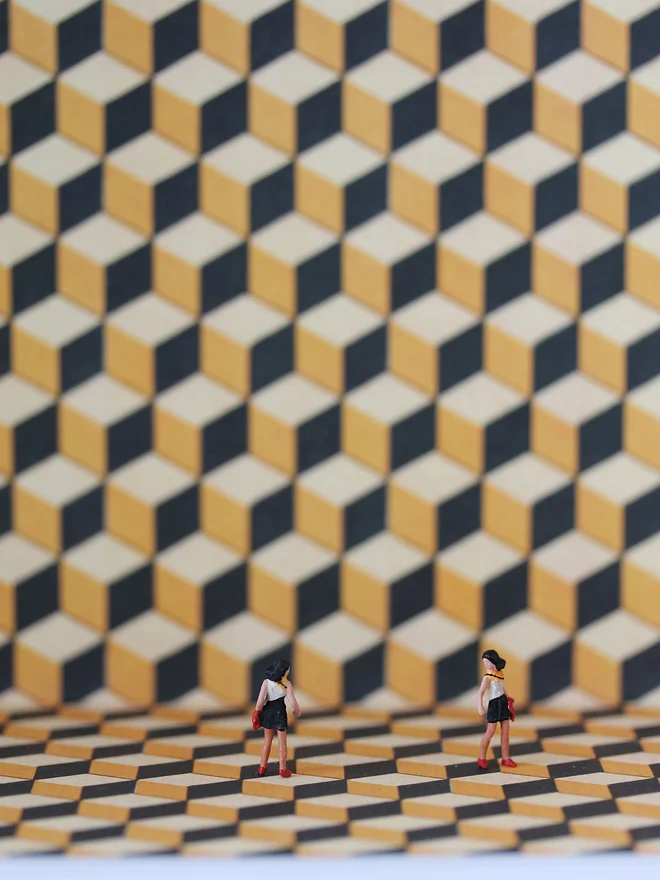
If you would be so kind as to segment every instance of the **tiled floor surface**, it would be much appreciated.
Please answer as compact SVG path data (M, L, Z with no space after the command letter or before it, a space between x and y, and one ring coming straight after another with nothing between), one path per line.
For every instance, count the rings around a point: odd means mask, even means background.
M518 767L500 769L495 748L488 773L478 770L475 760L483 722L463 708L447 705L431 713L400 713L352 708L343 713L304 716L289 733L291 778L279 778L275 750L266 778L256 777L263 734L251 731L250 716L188 711L165 706L146 713L105 716L71 707L64 713L6 719L0 742L0 857L57 854L118 857L167 853L226 858L279 853L340 856L392 853L467 855L516 850L523 853L569 855L626 850L660 854L660 716L615 712L585 717L566 711L562 715L540 710L519 717L513 725L512 753Z

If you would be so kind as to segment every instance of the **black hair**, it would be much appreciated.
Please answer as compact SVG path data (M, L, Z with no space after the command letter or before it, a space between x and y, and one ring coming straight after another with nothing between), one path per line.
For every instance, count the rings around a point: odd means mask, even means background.
M482 655L482 659L486 659L492 663L498 671L503 669L506 665L506 660L499 656L496 650L486 650Z
M280 682L287 671L290 667L289 661L284 659L278 659L271 664L266 671L266 678L275 682Z

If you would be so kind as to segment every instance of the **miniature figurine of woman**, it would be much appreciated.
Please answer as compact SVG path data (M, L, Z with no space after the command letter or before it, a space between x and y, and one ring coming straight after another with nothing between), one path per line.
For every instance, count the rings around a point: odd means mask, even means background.
M279 775L285 779L293 775L287 767L287 733L288 721L285 701L287 697L296 718L302 714L292 686L287 677L290 670L289 661L277 660L266 670L266 677L262 684L253 715L253 728L264 727L264 741L260 763L257 773L259 777L265 777L274 734L277 730L279 753Z
M517 767L516 763L511 759L509 749L509 726L515 715L513 709L513 700L509 698L505 690L503 670L507 662L494 650L486 650L482 656L482 661L486 671L481 683L477 700L477 708L480 715L486 714L487 727L481 741L478 763L479 769L488 770L487 752L498 723L500 724L502 765L508 767ZM487 713L484 709L483 698L486 690L489 690L489 699Z

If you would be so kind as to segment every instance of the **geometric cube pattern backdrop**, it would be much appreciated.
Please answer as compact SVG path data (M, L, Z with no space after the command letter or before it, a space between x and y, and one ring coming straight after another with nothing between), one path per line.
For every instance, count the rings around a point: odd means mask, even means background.
M474 700L481 650L494 647L507 658L507 685L522 707L538 702L582 711L625 702L657 706L660 689L660 0L127 0L0 0L0 710L83 701L104 708L165 702L244 706L254 697L270 658L289 655L304 708L379 700L391 707Z

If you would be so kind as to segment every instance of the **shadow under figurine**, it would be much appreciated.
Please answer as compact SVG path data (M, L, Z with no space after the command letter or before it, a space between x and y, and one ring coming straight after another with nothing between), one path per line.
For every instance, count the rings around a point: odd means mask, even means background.
M503 671L506 661L494 650L486 650L482 656L482 661L486 671L481 683L477 699L477 708L480 715L486 715L487 727L481 741L479 758L477 762L480 770L488 770L487 752L498 723L500 724L502 765L506 767L517 767L516 763L510 758L509 741L509 732L510 722L515 720L515 712L514 699L506 694ZM484 708L483 701L484 693L489 690L489 699L487 712Z
M266 671L266 677L263 681L252 718L253 730L264 728L264 743L257 775L261 777L266 775L274 735L277 730L279 757L279 775L283 778L288 778L293 774L287 767L287 734L288 720L285 702L287 698L295 716L299 718L302 714L292 686L287 677L290 670L289 661L277 660Z

